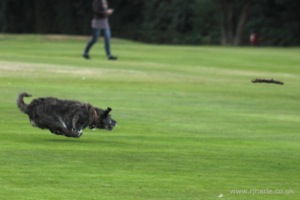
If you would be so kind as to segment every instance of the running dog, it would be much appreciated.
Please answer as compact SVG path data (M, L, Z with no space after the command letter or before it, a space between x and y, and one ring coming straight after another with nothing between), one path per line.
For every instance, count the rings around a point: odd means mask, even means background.
M62 100L57 98L51 97L45 97L41 98L33 99L29 105L24 102L24 97L31 97L31 95L25 92L19 94L16 102L18 107L20 111L28 115L31 125L42 129L49 129L53 133L58 135L62 135L68 137L73 137L78 138L82 135L85 128L94 129L96 128L108 130L112 130L116 126L117 122L111 118L110 113L112 109L108 107L105 111L101 109L93 106L87 103L83 103L78 101L70 100Z

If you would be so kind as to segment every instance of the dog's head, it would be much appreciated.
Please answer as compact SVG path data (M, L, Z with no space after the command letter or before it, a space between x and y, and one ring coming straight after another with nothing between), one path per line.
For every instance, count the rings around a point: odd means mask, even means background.
M98 108L95 108L96 111L98 116L98 119L96 123L96 127L95 128L103 129L107 130L111 130L117 125L117 121L116 121L112 119L110 114L109 113L113 110L109 107L105 110L104 111Z

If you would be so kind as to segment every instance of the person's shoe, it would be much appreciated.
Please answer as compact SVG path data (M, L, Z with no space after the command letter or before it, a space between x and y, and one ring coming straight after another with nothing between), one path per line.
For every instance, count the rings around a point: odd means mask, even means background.
M108 56L108 60L115 60L119 59L115 56L112 55Z
M91 57L87 54L85 54L81 55L86 59L89 60L90 58Z

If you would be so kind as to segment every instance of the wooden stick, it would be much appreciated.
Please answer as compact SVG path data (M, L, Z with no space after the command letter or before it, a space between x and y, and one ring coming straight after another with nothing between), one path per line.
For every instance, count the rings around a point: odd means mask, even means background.
M278 80L268 79L256 79L251 81L253 82L251 83L268 83L275 84L284 85L284 83Z

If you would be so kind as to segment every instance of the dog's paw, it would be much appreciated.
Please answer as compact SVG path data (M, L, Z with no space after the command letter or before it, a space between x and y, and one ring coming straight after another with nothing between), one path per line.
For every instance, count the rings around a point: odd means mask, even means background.
M71 129L72 132L76 132L76 133L80 131L74 128Z
M77 133L75 134L79 137L83 134L83 130L82 129L78 130L77 130L73 128L72 131L73 133Z

